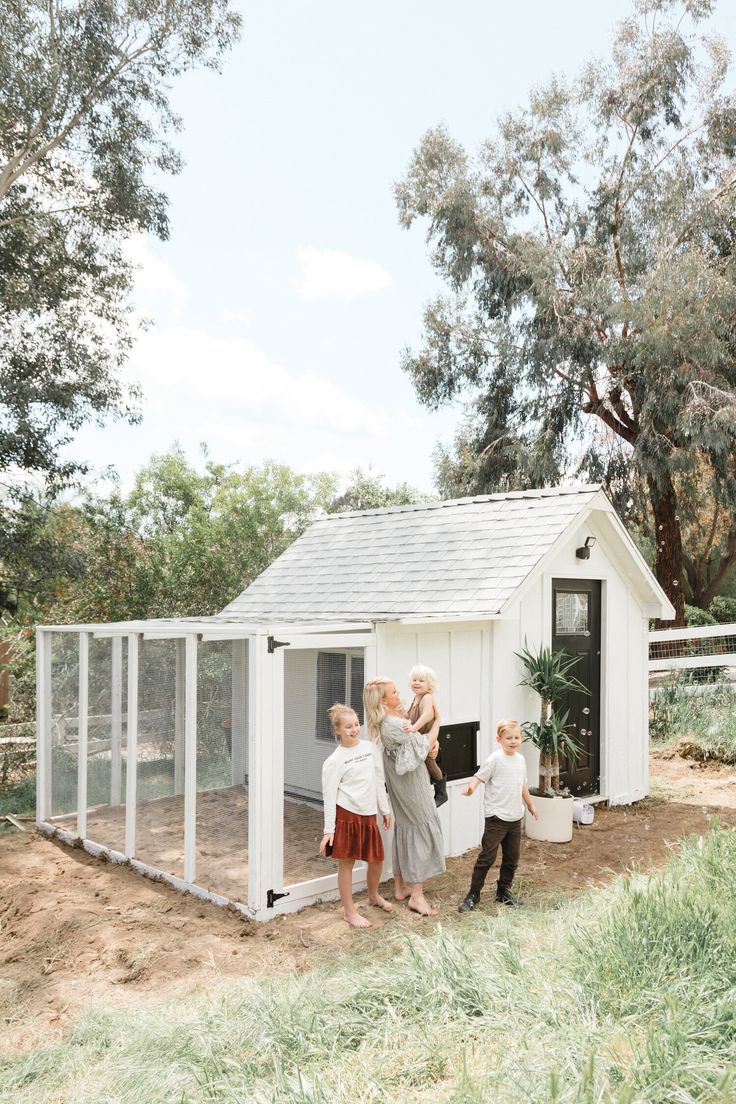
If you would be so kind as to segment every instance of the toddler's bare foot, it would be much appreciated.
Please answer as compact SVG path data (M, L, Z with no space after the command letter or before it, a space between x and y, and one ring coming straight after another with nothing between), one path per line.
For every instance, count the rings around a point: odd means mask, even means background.
M343 915L345 921L350 925L359 928L363 928L371 926L370 922L356 911L348 912L344 910Z
M438 910L432 908L423 896L419 897L410 896L408 903L408 908L422 916L433 916L438 914Z
M369 903L373 906L381 909L384 911L389 912L393 911L392 905L381 896L377 894L375 897L369 898Z

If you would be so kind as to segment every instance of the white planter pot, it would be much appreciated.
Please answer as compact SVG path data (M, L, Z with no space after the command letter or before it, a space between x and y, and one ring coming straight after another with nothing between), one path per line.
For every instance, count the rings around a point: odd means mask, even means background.
M573 829L573 797L540 797L532 794L532 799L539 815L539 819L535 820L527 810L525 821L525 833L528 838L546 842L563 843L568 842L572 839Z

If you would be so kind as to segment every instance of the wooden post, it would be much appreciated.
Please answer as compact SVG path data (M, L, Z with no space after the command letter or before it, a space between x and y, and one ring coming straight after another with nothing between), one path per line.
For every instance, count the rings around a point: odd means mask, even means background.
M78 713L78 731L77 806L77 835L84 840L87 835L87 820L88 742L89 690L89 632L79 632L79 668Z
M36 820L40 823L50 820L52 813L52 789L51 780L52 758L51 733L51 658L52 640L50 634L38 628L36 634L36 691L37 713L37 736L36 767L37 771Z
M113 806L121 805L122 783L122 638L117 636L112 638L111 673L111 778L110 801Z
M186 664L185 655L186 645L184 639L177 639L176 645L175 702L175 734L174 757L174 795L180 795L184 793L185 779L185 668Z
M125 854L127 858L134 858L136 849L137 762L138 722L138 666L139 636L135 633L129 633L128 639L127 752L126 793Z
M247 657L248 643L244 640L233 640L232 645L232 685L230 722L231 746L231 784L235 786L245 784L248 770L248 712L249 706Z
M268 653L266 635L249 638L249 777L248 794L249 806L248 829L248 905L256 911L265 909L269 890L280 889L283 869L283 699L278 708L277 697L283 698L283 650L278 648L272 655ZM275 798L281 777L279 800Z
M185 745L184 768L184 881L194 883L196 879L196 808L197 784L197 635L188 634L185 641Z

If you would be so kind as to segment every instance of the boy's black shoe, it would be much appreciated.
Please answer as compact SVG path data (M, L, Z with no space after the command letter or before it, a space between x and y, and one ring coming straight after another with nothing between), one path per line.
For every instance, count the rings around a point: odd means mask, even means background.
M446 776L433 782L434 790L434 801L436 807L440 807L448 801L447 786Z
M496 893L496 902L511 907L521 907L523 902L508 889Z
M469 892L459 905L457 910L461 913L471 911L476 907L479 902L479 895L472 892Z

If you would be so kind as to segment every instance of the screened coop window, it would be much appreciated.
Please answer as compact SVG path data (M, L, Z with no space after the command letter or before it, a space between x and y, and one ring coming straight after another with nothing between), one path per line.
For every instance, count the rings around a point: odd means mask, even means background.
M319 651L317 658L317 698L316 733L318 738L333 741L334 737L328 715L329 708L337 702L344 703L356 711L362 725L363 721L363 710L362 693L364 682L364 655L341 652L327 652Z

